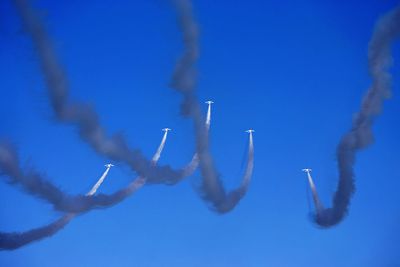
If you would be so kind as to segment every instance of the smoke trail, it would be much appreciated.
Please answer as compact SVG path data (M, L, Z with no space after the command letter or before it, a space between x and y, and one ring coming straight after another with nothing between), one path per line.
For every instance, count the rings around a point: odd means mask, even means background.
M54 209L65 212L80 213L96 208L105 208L116 204L120 202L130 195L139 188L147 181L141 176L133 181L126 187L110 195L100 194L94 196L76 195L69 195L47 180L39 173L32 168L28 170L21 168L16 151L10 144L4 142L0 142L0 176L4 176L9 178L8 182L11 184L15 184L22 185L22 189L26 192L47 201L53 205Z
M44 238L52 236L66 226L74 216L70 216L66 215L52 223L43 227L36 228L32 230L26 232L20 233L15 232L15 233L0 233L0 250L14 250L33 242L38 241Z
M203 120L199 105L195 94L196 78L196 72L195 65L199 55L198 40L198 28L192 13L192 6L190 0L174 0L173 2L177 10L179 18L179 24L183 34L184 52L177 64L172 77L171 86L173 88L183 95L183 102L181 106L182 116L189 117L193 120L196 137L196 147L197 155L200 161L200 168L203 179L201 180L200 193L205 201L210 203L212 209L220 213L228 212L234 208L246 192L250 181L253 165L253 156L249 157L248 162L248 167L245 175L239 188L228 193L225 190L214 165L213 159L208 150L208 131L202 122ZM249 155L252 155L252 135L249 150Z
M130 166L132 170L142 176L146 176L150 180L159 180L178 181L183 178L183 170L172 170L169 166L157 167L153 166L152 162L146 159L138 149L130 149L124 138L120 135L116 135L108 137L105 130L100 124L98 116L90 105L81 103L72 103L69 97L69 87L67 78L56 56L51 42L39 18L28 4L28 0L13 0L18 10L24 24L26 30L31 37L38 54L47 87L50 102L56 118L58 121L72 124L77 128L82 139L86 142L99 154L115 161L124 162Z
M55 221L45 226L37 228L24 232L20 233L16 232L12 233L4 233L0 232L0 250L14 250L29 244L33 242L41 240L48 237L52 236L62 229L73 219L80 214L74 213L68 213ZM153 164L157 164L167 140L168 131L165 131L161 142L156 152L153 157ZM110 165L96 183L86 195L89 196L93 196L101 185L110 171ZM145 184L145 179L141 177L137 177L134 182L130 186L130 193L133 193Z
M372 125L376 116L380 114L384 100L390 97L392 77L388 71L392 64L391 49L393 41L400 36L400 5L379 19L376 25L371 39L369 45L368 55L369 65L369 71L372 78L372 84L363 99L360 110L354 118L351 130L343 136L337 148L337 155L339 174L339 182L337 190L334 195L332 207L319 210L317 209L315 220L317 224L323 227L329 227L337 224L344 218L347 213L351 198L355 190L354 181L354 174L353 167L355 163L357 152L373 143Z

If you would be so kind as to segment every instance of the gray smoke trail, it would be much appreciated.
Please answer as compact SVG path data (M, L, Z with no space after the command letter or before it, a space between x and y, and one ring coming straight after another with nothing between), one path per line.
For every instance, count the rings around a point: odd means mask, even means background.
M199 105L195 94L196 78L196 74L195 65L199 55L198 40L198 28L192 13L192 6L190 0L173 0L178 13L180 26L183 33L184 52L177 64L172 77L171 86L183 95L183 102L181 106L181 111L183 116L189 117L193 120L196 137L196 149L200 162L200 168L203 179L200 188L200 193L204 199L211 204L211 208L220 213L228 212L234 208L246 192L248 187L249 178L244 177L240 187L232 192L226 193L208 149L208 138L207 129L202 122L203 120ZM249 157L248 165L252 165L253 157Z
M365 148L373 143L372 125L376 116L380 114L384 100L390 97L392 77L388 71L392 64L391 47L394 40L400 36L400 5L380 18L376 25L371 39L369 45L368 55L369 65L369 71L372 78L372 84L363 99L359 113L355 116L351 130L343 136L337 148L337 155L339 174L339 182L337 190L333 196L333 207L317 210L315 220L317 224L323 227L329 227L337 224L344 218L347 213L351 198L355 190L353 165L354 166L357 152Z
M38 241L47 237L50 237L62 229L71 221L74 216L69 216L67 215L60 218L54 222L43 227L36 228L29 231L24 232L20 233L16 232L12 233L4 233L0 232L0 250L14 250L20 248L33 242Z
M136 172L140 175L145 176L150 180L160 181L167 180L171 183L180 181L183 177L183 170L172 170L169 166L157 167L153 165L151 161L147 160L139 150L135 149L130 149L124 138L120 135L116 135L108 137L105 130L100 124L98 116L90 105L81 103L72 103L69 97L69 87L67 78L56 56L51 42L40 19L34 11L29 5L27 0L13 0L18 10L24 24L26 30L31 37L38 54L47 87L49 97L56 119L61 122L73 124L77 128L82 139L86 142L99 154L115 161L124 162L130 166L132 170Z
M74 213L68 213L55 221L45 226L37 228L25 232L17 233L19 232L10 233L6 233L0 232L0 250L14 250L29 244L33 242L41 240L52 236L62 229L73 219L80 214ZM157 164L162 152L165 145L167 139L168 131L166 131L163 136L162 140L156 152L153 157L153 164ZM96 183L86 195L89 196L93 196L97 191L108 174L110 168L108 166L106 170ZM145 184L145 179L141 177L137 177L130 187L132 191L129 193L133 193Z

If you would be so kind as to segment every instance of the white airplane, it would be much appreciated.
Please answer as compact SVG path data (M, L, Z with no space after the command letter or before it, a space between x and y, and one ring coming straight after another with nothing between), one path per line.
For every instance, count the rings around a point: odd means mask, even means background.
M215 102L211 101L206 101L205 103L209 105L213 104Z
M244 132L249 133L250 133L250 134L256 131L252 129L247 130Z
M161 130L165 132L171 131L171 129L169 128L165 128Z
M110 168L114 166L114 165L110 163L111 164L106 164L105 167Z
M301 170L304 172L309 173L313 172L312 171L312 169L306 168Z

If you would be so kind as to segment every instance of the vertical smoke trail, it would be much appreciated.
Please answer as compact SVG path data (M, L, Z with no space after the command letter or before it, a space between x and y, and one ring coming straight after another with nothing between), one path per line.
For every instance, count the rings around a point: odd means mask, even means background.
M199 159L201 173L203 178L201 182L200 193L204 200L210 203L213 210L220 213L228 212L234 208L246 192L251 178L246 176L248 173L252 173L253 158L249 156L248 163L248 171L243 178L242 183L239 188L228 193L226 192L216 169L208 148L208 129L204 125L202 116L195 92L196 82L196 72L195 65L199 56L198 39L198 28L192 13L192 6L190 0L173 0L179 16L179 24L183 34L184 51L183 54L177 63L172 77L171 86L173 88L183 95L183 102L181 106L181 111L183 115L192 119L194 126L196 137L196 145L197 155ZM253 155L249 149L249 155ZM252 145L252 135L251 137L251 147Z
M33 242L41 240L52 236L62 229L73 219L80 214L74 213L68 213L55 221L45 226L37 228L24 232L20 233L16 232L12 233L6 233L0 232L0 250L14 250L29 244ZM156 152L153 157L153 164L157 164L167 139L168 131L165 131L161 142ZM109 166L100 178L87 194L89 196L93 196L97 191L99 187L107 176L111 166ZM137 177L128 187L131 193L133 193L137 190L144 185L145 180L141 177Z
M198 167L199 163L199 158L197 153L195 153L191 161L184 169L184 177L186 177L191 176ZM211 105L214 103L211 101L207 101L208 107L207 111L205 127L206 127L207 134L207 136L211 125Z
M323 210L323 206L318 195L315 185L310 172L307 172L307 175L308 181L311 191L314 203L317 212Z
M13 0L18 10L24 24L26 30L30 36L37 51L47 87L49 99L56 118L58 121L72 124L77 128L82 139L90 145L97 153L114 161L123 162L129 165L131 169L140 175L148 177L149 180L165 180L178 181L182 179L183 174L182 170L174 171L169 166L157 167L153 166L152 162L146 159L138 149L130 149L124 138L120 135L108 137L105 130L100 124L98 116L90 105L81 103L72 103L69 97L69 89L68 80L60 63L55 53L51 42L40 19L28 4L28 0Z
M248 160L246 170L243 178L242 185L243 186L247 188L249 186L251 179L254 167L254 146L253 135L252 131L249 131L249 141L248 156Z
M392 78L388 70L392 64L391 47L394 40L400 36L400 5L379 19L376 25L371 39L369 45L368 55L369 65L369 71L372 78L372 84L363 99L359 113L355 116L351 130L343 136L337 148L337 155L339 174L339 182L337 190L334 195L332 207L319 210L317 209L315 220L317 224L323 227L329 227L338 224L345 216L348 212L350 201L355 189L354 182L354 174L353 167L355 163L357 152L365 148L373 143L372 125L376 116L380 114L384 100L390 97Z

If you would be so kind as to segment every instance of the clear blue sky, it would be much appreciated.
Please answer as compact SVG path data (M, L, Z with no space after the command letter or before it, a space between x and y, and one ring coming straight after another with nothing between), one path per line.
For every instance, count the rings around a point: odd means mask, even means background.
M77 218L61 232L53 237L12 252L0 252L0 266L31 267L107 266L130 267L257 267L269 266L290 267L387 267L400 266L398 247L400 240L400 159L398 155L400 130L398 115L400 111L400 45L395 45L393 98L385 104L383 115L377 119L374 129L376 143L358 155L356 167L356 193L348 216L343 223L333 229L321 230L314 226L308 217L310 210L307 202L306 177L300 170L305 167L313 168L315 181L325 205L329 204L336 185L335 149L340 137L351 125L352 114L358 110L361 98L370 83L367 67L367 47L376 19L398 3L390 0L345 1L292 0L204 1L194 0L194 9L201 31L201 58L199 64L199 95L201 100L215 100L211 134L212 152L226 186L231 189L240 182L247 135L243 131L251 127L255 129L256 164L252 183L247 195L233 212L223 216L211 212L192 189L199 177L199 173L173 187L158 185L146 187L116 207L94 211ZM189 161L194 150L192 124L179 116L180 96L167 86L182 45L174 11L168 1L160 0L113 1L109 0L67 1L37 0L60 58L68 73L73 98L92 102L110 133L123 131L132 146L138 147L150 157L161 139L163 126L173 128L160 162L179 168ZM50 179L70 193L85 193L101 174L108 159L98 157L86 144L82 143L72 127L57 124L52 119L37 58L30 41L22 32L19 19L10 1L0 1L0 96L1 136L9 136L18 147L24 161L37 167L48 175ZM22 231L48 223L59 216L49 205L22 193L16 188L0 182L0 231ZM100 190L106 193L126 185L133 177L125 166L116 166Z

